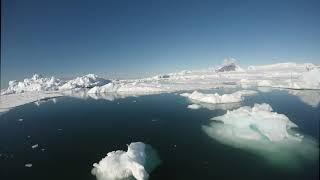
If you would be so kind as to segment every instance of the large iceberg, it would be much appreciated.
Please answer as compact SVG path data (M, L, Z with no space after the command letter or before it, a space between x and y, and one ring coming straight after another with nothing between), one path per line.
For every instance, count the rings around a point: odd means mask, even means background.
M235 110L229 111L224 115L213 118L212 120L219 121L226 125L232 126L238 129L242 129L239 134L236 135L239 137L251 139L256 139L258 140L263 138L267 139L271 141L279 141L291 137L286 130L294 127L298 127L285 116L285 115L274 112L271 106L267 104L263 103L264 104L255 104L252 108L248 106L241 107Z
M148 179L150 172L160 163L160 159L157 156L156 152L150 146L145 144L141 142L134 142L129 145L127 151L120 150L109 152L106 157L102 159L99 163L93 163L94 168L91 170L92 174L96 176L98 180L111 180L128 179L132 177L138 180L144 180Z
M188 98L199 102L215 104L228 103L232 103L241 102L244 98L246 96L256 94L256 91L248 90L241 90L243 91L238 91L234 93L230 94L226 94L220 95L218 93L210 94L206 94L196 91L195 91L192 93L184 93L180 95Z
M263 103L264 104L256 104L252 107L247 106L241 107L235 110L229 111L224 115L212 118L212 122L202 127L203 130L207 135L221 143L237 148L248 150L263 156L272 163L279 165L296 167L300 166L302 162L308 162L313 161L319 157L319 149L317 141L306 135L302 135L296 131L297 125L290 121L288 117L283 114L279 114L273 111L271 106Z
M40 91L55 91L59 89L59 85L60 87L63 83L64 82L54 77L49 78L45 78L40 75L36 74L35 74L31 77L33 78L27 78L22 81L18 81L14 80L9 82L9 87L1 93L1 95L12 94L27 92Z
M97 86L101 86L111 82L112 81L102 78L98 77L97 75L91 74L87 74L87 75L80 77L78 77L65 83L65 84L60 87L61 90L65 90L79 88L91 88Z

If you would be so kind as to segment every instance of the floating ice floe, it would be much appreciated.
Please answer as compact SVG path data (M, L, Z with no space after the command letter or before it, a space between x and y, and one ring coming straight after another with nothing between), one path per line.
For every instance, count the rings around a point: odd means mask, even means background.
M187 108L192 109L200 109L202 107L200 105L196 104L190 104L192 105L188 105Z
M243 91L238 91L234 93L230 94L226 94L220 95L218 93L212 94L206 94L196 91L195 91L192 93L184 93L180 95L188 98L199 102L216 104L225 103L232 103L241 102L244 98L246 96L253 95L257 93L256 91L248 90L241 90Z
M261 155L272 162L281 165L299 166L301 161L306 162L314 161L318 156L319 150L317 141L305 135L301 135L295 132L294 128L297 128L297 125L290 121L289 118L282 114L279 114L273 111L270 105L262 103L264 104L256 104L252 107L247 106L241 107L235 110L229 111L224 115L212 118L213 121L208 125L202 127L204 131L211 137L221 143L237 148L248 150Z
M109 152L106 157L102 159L99 163L93 163L94 168L91 170L92 174L96 176L98 180L110 180L127 179L133 177L138 180L144 180L148 179L150 173L160 162L160 161L155 151L150 146L145 144L141 142L137 142L129 144L127 152L121 150Z

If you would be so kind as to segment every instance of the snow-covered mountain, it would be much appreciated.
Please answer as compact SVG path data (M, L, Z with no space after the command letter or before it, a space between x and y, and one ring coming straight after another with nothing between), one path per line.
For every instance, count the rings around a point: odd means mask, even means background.
M223 72L238 71L242 72L244 71L240 66L236 64L236 60L233 58L228 58L226 59L225 59L223 64L214 71L217 72Z

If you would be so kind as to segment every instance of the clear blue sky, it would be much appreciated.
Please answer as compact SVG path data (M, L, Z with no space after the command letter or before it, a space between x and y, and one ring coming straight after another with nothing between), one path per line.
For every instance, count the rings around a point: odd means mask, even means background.
M233 57L239 60L240 65L261 64L290 61L295 62L309 62L320 64L320 0L251 0L224 0L218 1L210 0L206 1L196 0L192 1L184 0L179 1L171 0L116 0L112 1L104 0L3 0L2 5L1 20L1 85L7 84L8 80L29 77L34 73L39 73L50 76L67 77L89 73L94 73L104 76L134 76L154 72L159 73L187 69L199 69L220 64L225 57Z

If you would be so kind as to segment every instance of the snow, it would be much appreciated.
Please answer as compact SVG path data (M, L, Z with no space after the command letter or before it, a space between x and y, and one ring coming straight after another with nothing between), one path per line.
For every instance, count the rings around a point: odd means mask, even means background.
M96 75L92 74L87 74L87 75L80 77L78 77L65 83L65 84L58 88L61 90L65 90L79 88L91 88L95 86L101 86L106 84L112 81L105 79L101 78Z
M190 104L192 105L188 105L187 108L192 109L200 109L202 107L200 105L196 104Z
M107 153L107 156L98 163L93 164L94 168L92 170L92 174L96 176L98 180L106 180L125 179L133 177L138 180L145 180L149 178L148 169L145 165L151 160L147 158L152 158L147 150L147 145L141 142L134 142L129 145L127 151L118 150Z
M230 94L226 94L220 95L218 93L212 94L206 94L196 91L195 91L192 93L184 93L180 95L188 98L190 98L189 99L205 103L219 104L222 103L230 103L241 102L244 98L244 96L252 95L256 93L255 91L249 90L241 90L243 91L238 91L234 93Z

